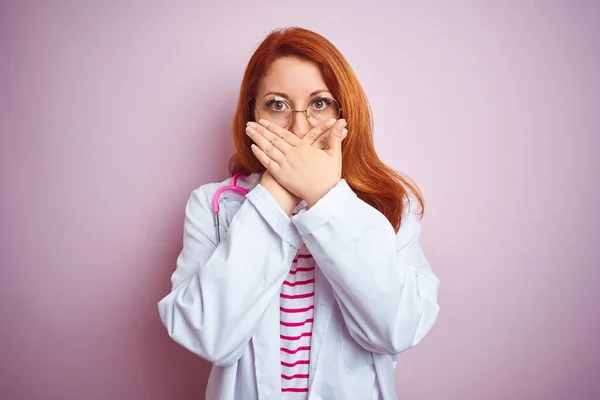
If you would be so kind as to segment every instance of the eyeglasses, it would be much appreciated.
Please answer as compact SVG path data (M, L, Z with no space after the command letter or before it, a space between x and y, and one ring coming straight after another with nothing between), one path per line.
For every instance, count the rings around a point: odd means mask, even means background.
M291 125L293 114L300 112L304 114L309 124L313 127L321 123L331 119L339 119L341 113L341 109L338 102L332 97L326 96L318 96L310 100L305 110L294 110L286 99L279 96L265 97L263 102L256 105L256 109L259 119L266 119L286 129Z

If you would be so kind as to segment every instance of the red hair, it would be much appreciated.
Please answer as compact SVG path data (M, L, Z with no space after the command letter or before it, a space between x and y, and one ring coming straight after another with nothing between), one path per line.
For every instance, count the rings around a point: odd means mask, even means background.
M247 66L241 84L237 107L232 124L233 139L236 150L229 163L229 170L232 175L240 171L245 174L262 172L266 169L256 158L250 148L252 142L245 133L246 122L254 120L254 100L260 79L264 77L272 63L280 57L291 56L314 63L318 66L329 89L339 103L347 123L348 134L342 145L342 176L359 198L374 207L384 215L397 232L400 226L403 213L411 192L420 205L420 215L425 211L423 198L416 184L407 177L401 175L383 163L376 153L373 138L373 122L371 110L365 94L357 78L349 64L338 49L324 37L312 31L296 27L273 30L257 48Z

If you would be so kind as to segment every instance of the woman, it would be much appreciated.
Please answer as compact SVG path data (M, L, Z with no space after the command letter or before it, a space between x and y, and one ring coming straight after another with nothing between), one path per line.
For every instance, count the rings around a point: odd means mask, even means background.
M251 57L243 78L232 131L237 152L229 163L232 177L220 183L206 184L193 192L186 207L183 247L172 280L172 292L159 302L160 316L171 337L178 343L213 364L206 399L395 399L394 372L397 354L417 344L434 326L439 310L437 302L438 282L421 250L419 239L423 203L417 187L380 162L374 150L370 109L360 84L339 50L323 37L306 29L290 28L271 32ZM238 184L249 192L246 197L229 191L219 197L218 234L214 232L212 202L218 189L233 183L239 174Z

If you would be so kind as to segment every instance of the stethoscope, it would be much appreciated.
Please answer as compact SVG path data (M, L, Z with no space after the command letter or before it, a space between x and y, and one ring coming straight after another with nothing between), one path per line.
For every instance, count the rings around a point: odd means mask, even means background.
M220 227L218 214L219 212L219 198L222 192L230 190L238 193L245 197L249 191L237 185L237 180L241 173L239 172L234 174L232 180L232 185L220 187L216 192L213 198L213 202L212 206L213 212L214 224L216 232L217 244L221 243L220 242Z

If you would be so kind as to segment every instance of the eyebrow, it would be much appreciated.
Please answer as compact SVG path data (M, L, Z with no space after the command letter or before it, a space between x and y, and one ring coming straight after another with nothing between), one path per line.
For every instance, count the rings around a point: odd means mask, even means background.
M289 96L287 94L280 92L268 92L270 93L266 93L264 96L272 95L276 95L284 98L288 100L289 100ZM322 90L313 91L315 92L310 93L309 97L312 97L316 95L324 92L331 93L330 91L325 89L320 89Z

